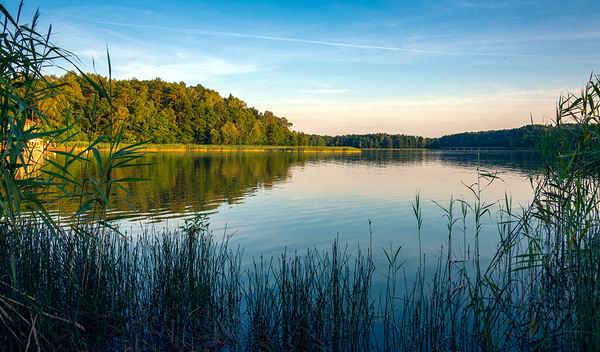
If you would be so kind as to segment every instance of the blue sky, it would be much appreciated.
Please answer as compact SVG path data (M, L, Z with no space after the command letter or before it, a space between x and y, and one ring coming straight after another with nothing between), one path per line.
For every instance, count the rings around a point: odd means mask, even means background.
M552 119L556 100L561 91L581 88L592 71L600 72L600 1L458 0L432 1L362 1L342 2L310 1L97 1L30 0L25 3L26 13L31 14L39 6L43 24L53 24L55 43L78 54L87 68L92 70L91 59L95 58L97 71L106 74L105 46L110 48L114 77L148 79L159 77L167 81L183 81L189 84L202 84L225 95L234 94L260 110L269 110L292 121L295 129L307 132L333 134L379 132L415 134L433 136L462 131L517 127L530 122L530 113L536 123ZM4 1L9 8L16 8L17 1Z

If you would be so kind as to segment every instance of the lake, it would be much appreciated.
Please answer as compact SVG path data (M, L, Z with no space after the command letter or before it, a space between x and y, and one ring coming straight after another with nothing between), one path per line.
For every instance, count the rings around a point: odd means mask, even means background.
M412 207L418 192L423 210L422 242L424 254L436 256L447 239L446 221L441 206L447 206L451 197L473 201L473 195L466 186L477 181L478 168L497 173L498 177L482 194L486 202L491 203L504 199L505 194L511 196L514 207L527 204L533 193L527 176L539 167L539 160L531 152L506 152L372 151L367 150L360 153L243 152L153 153L144 158L149 165L121 172L118 177L144 177L148 181L131 184L131 194L119 194L110 213L128 216L127 220L120 221L121 230L131 234L139 233L146 226L175 229L183 224L183 220L197 214L206 214L216 236L229 234L232 242L241 246L246 261L259 256L277 256L284 251L303 251L310 248L328 249L336 237L353 252L359 244L365 249L371 242L376 253L384 248L402 246L401 252L409 265L419 258L416 222ZM481 243L483 255L493 253L497 242L495 218L487 216ZM58 203L61 210L73 209L73 204ZM460 207L456 205L456 215L460 215Z

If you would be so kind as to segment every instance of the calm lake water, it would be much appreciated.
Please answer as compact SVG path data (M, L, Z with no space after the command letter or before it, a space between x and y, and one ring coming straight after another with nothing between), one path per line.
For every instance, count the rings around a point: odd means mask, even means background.
M336 236L354 252L359 244L364 248L369 245L371 231L374 252L390 246L402 246L401 252L409 264L417 260L418 244L415 218L412 208L416 193L420 194L424 217L422 237L424 253L436 256L447 239L446 223L442 210L436 203L446 206L451 196L472 201L474 196L464 185L476 182L478 167L498 174L501 179L494 182L483 194L486 202L494 202L504 198L505 193L511 196L515 207L528 202L533 194L527 177L539 164L531 152L494 152L480 153L421 151L365 151L350 154L329 154L286 152L170 153L151 154L146 159L151 165L132 169L118 177L143 176L149 181L132 185L132 193L118 197L113 212L132 216L120 224L122 230L134 234L140 232L143 225L174 229L181 225L184 219L198 213L206 214L216 236L226 233L233 236L231 241L243 247L245 258L249 260L263 254L267 257L311 248L328 249ZM498 243L494 218L488 217L482 241L482 253L491 253ZM60 204L61 209L68 209L70 204Z

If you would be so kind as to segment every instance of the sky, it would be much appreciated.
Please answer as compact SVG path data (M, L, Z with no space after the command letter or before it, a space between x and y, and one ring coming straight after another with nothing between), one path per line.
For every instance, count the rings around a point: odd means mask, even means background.
M316 0L202 1L185 0L163 1L101 1L25 0L25 15L30 16L39 7L42 26L52 24L54 43L77 54L87 70L107 74L106 46L110 50L113 78L161 79L213 88L224 96L235 95L260 110L269 110L292 121L294 130L330 135L379 132L413 134L434 137L450 133L518 127L532 122L545 123L552 121L557 99L563 91L580 89L593 71L600 72L600 1L490 0L398 0L333 2ZM16 9L18 1L1 1L8 9Z

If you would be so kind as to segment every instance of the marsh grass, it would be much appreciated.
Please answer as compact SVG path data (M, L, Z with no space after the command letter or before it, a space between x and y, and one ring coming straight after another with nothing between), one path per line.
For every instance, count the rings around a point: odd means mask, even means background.
M330 251L322 252L315 250L309 250L302 256L295 255L290 258L284 253L276 263L260 258L247 273L247 290L245 295L246 315L248 320L247 331L247 347L251 350L340 350L357 351L369 349L374 311L371 299L371 284L374 268L370 251L366 255L359 251L353 258L348 252L348 247L340 248L336 240Z
M2 258L7 258L6 248L18 248L17 255L12 258L11 265L3 265L0 275L1 293L5 303L1 308L3 325L0 342L5 350L25 350L28 345L44 350L171 350L210 349L226 346L235 346L238 332L240 292L239 279L239 252L229 250L226 240L216 244L203 226L196 222L187 224L182 232L164 233L146 233L134 242L116 233L103 237L66 233L56 236L35 225L24 227L20 237L2 236Z

